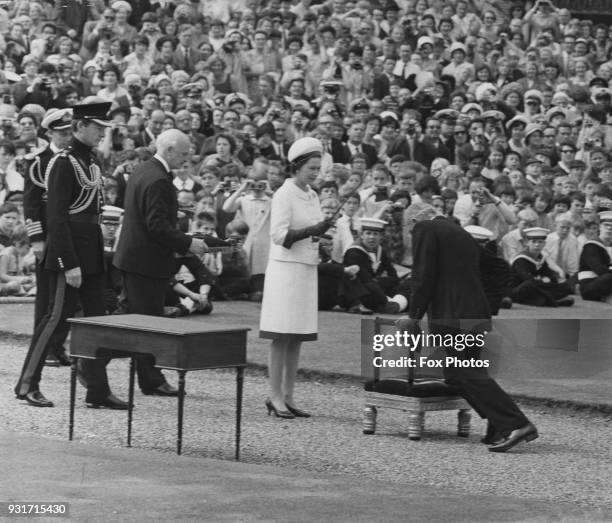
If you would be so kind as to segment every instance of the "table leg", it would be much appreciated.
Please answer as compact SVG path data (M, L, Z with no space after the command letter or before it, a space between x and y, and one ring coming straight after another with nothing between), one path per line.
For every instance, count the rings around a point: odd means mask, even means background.
M130 357L129 374L129 380L128 403L128 418L127 441L127 447L131 447L132 428L133 410L134 389L135 375L135 359Z
M184 398L185 394L185 379L186 371L182 370L178 370L178 422L177 445L177 455L181 455L182 445L183 421Z
M236 368L237 372L236 379L237 390L236 421L235 448L235 460L239 462L240 456L240 448L241 426L241 419L242 403L243 389L244 367L240 366Z
M76 392L77 370L77 357L71 357L70 391L69 412L69 440L73 441L74 419L75 406Z

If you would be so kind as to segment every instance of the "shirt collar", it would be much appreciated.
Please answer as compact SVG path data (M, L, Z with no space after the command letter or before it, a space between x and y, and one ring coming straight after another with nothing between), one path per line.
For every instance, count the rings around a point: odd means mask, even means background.
M164 158L157 154L155 154L154 157L156 159L162 164L168 174L169 172L170 174L171 170L168 164Z

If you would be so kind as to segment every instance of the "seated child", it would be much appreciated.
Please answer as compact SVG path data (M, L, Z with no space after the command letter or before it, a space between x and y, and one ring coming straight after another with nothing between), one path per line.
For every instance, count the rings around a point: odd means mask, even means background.
M28 234L25 226L21 225L13 229L12 238L13 244L4 248L0 251L0 296L17 295L26 295L35 285L35 278L24 274L24 260L30 249Z

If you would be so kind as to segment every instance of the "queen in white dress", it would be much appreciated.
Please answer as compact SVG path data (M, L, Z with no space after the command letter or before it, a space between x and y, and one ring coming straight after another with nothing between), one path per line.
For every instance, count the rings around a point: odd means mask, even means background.
M317 193L310 188L319 174L323 147L319 140L305 136L293 143L287 154L294 173L273 196L270 221L271 246L264 286L260 325L260 338L272 339L268 365L270 396L266 401L267 412L283 418L306 417L310 415L296 407L293 396L301 342L317 339L318 321L318 301L317 268L319 260L318 237L330 227L331 222L323 219Z

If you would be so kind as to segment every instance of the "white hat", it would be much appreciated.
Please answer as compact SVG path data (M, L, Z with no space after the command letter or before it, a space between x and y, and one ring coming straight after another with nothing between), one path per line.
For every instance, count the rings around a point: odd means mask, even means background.
M374 218L361 218L360 221L361 230L368 230L383 231L387 223L386 221Z
M567 118L568 112L567 110L559 106L552 106L546 113L546 117L549 122L551 121L554 116L559 115L559 114L565 118Z
M481 105L472 102L466 104L462 107L461 112L462 114L466 114L470 111L475 110L482 114L483 110L481 106Z
M103 205L102 208L102 221L106 221L119 222L124 212L122 208L110 205Z
M520 123L522 123L525 127L529 124L529 120L524 116L519 114L510 119L506 124L506 127L508 130L512 128L515 124Z
M541 104L543 100L542 94L539 90L535 89L532 89L527 91L524 95L524 99L526 100L530 98L535 98L539 100Z
M525 131L525 138L529 137L532 134L536 132L542 132L542 130L541 126L535 123L529 123L526 128Z
M608 210L609 211L603 211L598 213L599 218L600 222L612 222L612 211Z
M303 157L313 155L317 155L321 156L323 152L323 146L320 140L310 137L305 137L297 140L290 146L287 156L289 162L294 162Z
M502 121L505 119L505 115L500 111L496 110L489 110L482 113L481 116L484 119L493 119L497 120Z
M451 57L453 53L458 50L464 52L462 53L466 54L466 49L464 44L460 42L456 41L458 42L455 42L450 46L449 51Z
M132 12L132 8L130 4L126 1L122 0L117 0L111 4L111 8L112 10L117 11L122 9L126 9L130 13Z
M387 117L391 117L399 121L398 114L393 111L384 111L380 113L379 117L382 119L386 118Z
M48 110L41 123L41 128L49 130L61 130L70 128L72 124L72 108L67 108L65 109L52 109Z
M477 101L481 101L483 99L484 95L487 91L493 91L496 95L498 91L495 85L491 83L487 82L480 84L476 89L475 94L475 96Z
M469 225L464 227L467 232L476 240L491 240L494 236L493 232L486 228L481 226Z
M417 49L420 49L423 45L428 44L432 45L433 47L434 43L433 40L428 36L423 36L418 39L417 44Z
M539 227L530 227L532 228L527 228L523 230L523 236L527 239L531 240L536 239L546 239L551 230L545 228Z

